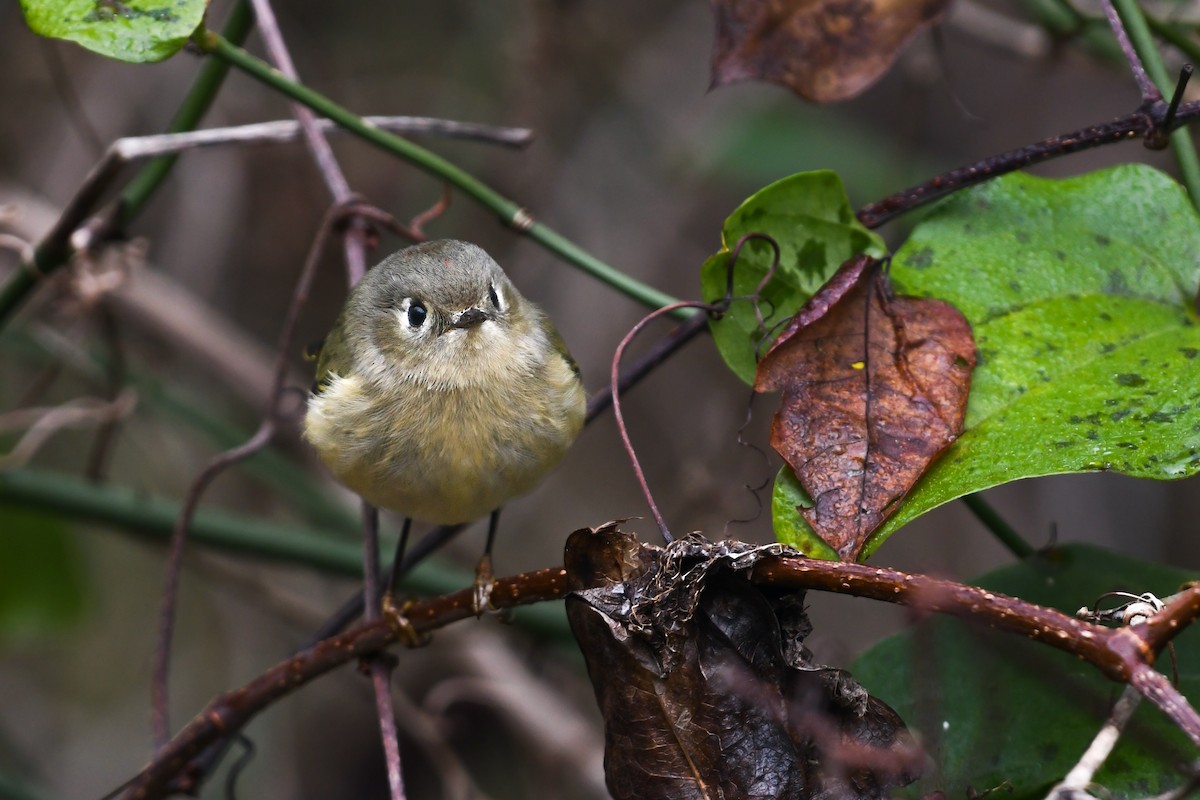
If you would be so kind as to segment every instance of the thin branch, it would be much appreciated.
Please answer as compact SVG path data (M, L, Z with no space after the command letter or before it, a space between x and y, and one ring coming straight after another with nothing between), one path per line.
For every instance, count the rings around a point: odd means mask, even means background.
M384 619L373 623L361 625L339 636L327 640L271 668L245 686L219 696L175 737L134 780L124 796L128 798L158 798L172 792L186 792L194 785L193 776L179 773L208 746L244 726L254 715L280 698L335 668L378 652L404 638L408 632L394 626L390 620ZM567 592L566 572L559 567L497 580L490 598L496 608L513 608L562 598ZM475 617L472 604L474 590L470 587L452 594L415 603L404 612L414 632L427 633L453 622Z
M392 800L404 800L405 796L395 718L395 712L391 697L391 677L394 665L392 657L386 654L379 653L366 657L366 662L370 675L383 746L390 794ZM382 615L378 599L380 595L379 536L379 513L377 508L363 500L362 509L364 539L363 574L364 578L363 593L365 606L364 621L367 625L378 622Z
M348 201L351 190L326 138L316 125L316 117L309 108L293 102L293 112L302 129L304 138L335 203L343 204ZM260 33L271 59L278 70L292 80L298 80L298 73L285 43L269 0L250 0L254 10ZM352 280L352 285L358 281Z
M816 589L908 605L926 611L976 619L996 629L1016 633L1080 657L1093 665L1112 681L1131 683L1183 731L1196 745L1200 747L1200 716L1164 677L1150 666L1161 648L1200 616L1200 586L1183 591L1149 621L1113 631L1062 613L984 589L899 571L856 564L779 557L760 561L754 568L752 581L783 588Z
M624 351L640 331L657 318L685 308L702 309L709 312L715 311L715 307L711 304L700 302L681 302L668 305L654 311L642 318L622 339L615 350L610 369L609 395L619 433L635 474L654 519L664 540L669 543L673 540L667 525L655 501L630 438L621 409L620 400L620 385L621 379L620 364Z
M983 159L973 164L948 171L917 185L865 206L857 212L858 219L868 228L875 228L902 214L957 191L1028 166L1100 146L1151 136L1164 129L1167 103L1161 101L1148 108L1140 109L1110 122L1095 125L1066 134L1050 137L1039 142ZM1200 117L1200 102L1180 103L1169 130L1174 131Z
M184 546L190 526L201 498L213 480L228 468L256 453L268 444L274 435L288 369L289 358L295 349L294 339L300 314L306 303L326 241L336 222L344 216L345 208L335 207L327 213L320 227L298 278L280 336L270 395L263 419L257 431L247 442L213 458L191 486L172 535L166 566L152 681L152 720L156 745L162 747L169 737L168 690L171 643Z
M1096 773L1104 764L1140 703L1142 696L1133 686L1127 685L1111 711L1108 718L1080 759L1059 784L1052 788L1048 796L1048 800L1073 800L1077 795L1088 796L1087 788L1092 781Z
M151 709L153 733L156 749L164 746L170 738L169 711L169 679L173 632L184 548L191 522L202 495L215 478L228 468L251 456L268 443L276 430L273 420L266 418L252 437L241 446L227 451L212 459L192 484L175 527L167 555L151 683Z
M276 144L297 141L303 133L297 121L273 121L231 127L122 138L113 142L100 160L90 171L51 229L34 248L18 242L23 255L21 268L0 291L0 327L7 320L37 283L39 277L52 272L65 264L75 250L107 240L131 220L129 195L135 183L115 208L88 225L88 220L129 163L154 158L154 164L165 164L165 159L190 150L216 146ZM506 128L425 117L397 116L373 116L363 118L363 123L381 131L465 139L508 146L522 146L532 139L532 132L523 128ZM344 133L346 129L328 120L318 120L317 127L326 134ZM86 233L73 239L73 235L82 228ZM133 178L134 183L143 178L144 172Z
M1100 0L1103 11L1140 91L1143 103L1148 105L1163 99L1162 93L1149 76L1132 42L1122 18L1112 0Z
M293 102L293 113L302 129L306 144L335 204L344 206L351 201L352 191L326 137L317 125L314 113L306 106ZM272 60L279 71L293 81L298 80L298 74L284 41L269 0L250 0L254 8L260 32ZM343 232L343 246L346 263L348 284L353 288L366 272L366 260L370 236L366 224L352 218Z
M1120 38L1122 29L1127 32L1133 50L1154 85L1158 98L1152 103L1162 114L1160 127L1146 139L1147 147L1160 148L1169 140L1185 186L1194 205L1200 208L1200 159L1190 133L1185 130L1173 128L1172 124L1174 107L1182 93L1182 84L1176 91L1176 97L1164 112L1163 108L1162 93L1171 89L1172 85L1171 77L1166 69L1145 17L1135 0L1105 0L1112 3L1120 21L1114 25L1114 32ZM1131 60L1131 65L1137 79L1137 68ZM1128 60L1130 49L1123 47Z
M109 147L126 162L217 146L269 145L296 142L304 135L300 124L294 120L278 120L230 127L213 128L184 132L120 138ZM531 129L494 126L435 118L400 115L396 116L363 116L364 123L389 132L406 135L421 134L442 138L456 138L520 148L533 139ZM326 136L347 134L347 130L327 119L318 119L314 122L318 130Z
M0 415L0 431L26 428L26 432L7 453L0 453L0 470L6 470L25 465L50 436L61 429L83 427L101 427L126 417L132 412L137 402L137 393L131 389L126 389L110 399L84 397L71 400L50 408L22 408Z
M787 556L767 556L756 563L749 576L753 583L778 589L829 591L907 605L918 609L967 618L1050 645L1085 659L1112 680L1130 683L1183 729L1194 742L1200 743L1200 725L1195 711L1169 682L1149 665L1155 654L1148 642L1166 645L1160 636L1177 635L1200 614L1200 587L1184 591L1150 622L1114 631L1019 599L937 578L858 564ZM218 696L177 735L134 780L125 796L130 800L162 797L167 792L194 789L193 759L207 747L240 729L257 713L308 682L348 662L373 654L414 634L423 634L473 616L473 587L446 596L418 601L406 609L407 629L384 620L361 625L321 643L269 669L245 686ZM568 573L559 567L497 580L490 600L498 610L559 599L569 592Z

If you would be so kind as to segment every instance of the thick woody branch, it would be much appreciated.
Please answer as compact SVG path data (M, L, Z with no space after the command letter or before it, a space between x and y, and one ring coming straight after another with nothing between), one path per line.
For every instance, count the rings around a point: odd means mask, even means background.
M922 610L955 615L1039 641L1083 658L1112 680L1130 683L1200 745L1200 716L1152 665L1156 652L1200 615L1200 588L1187 589L1149 622L1114 630L998 593L937 578L856 564L786 556L764 558L751 570L751 581L778 589L829 591L908 605ZM123 797L132 800L161 797L170 792L188 791L194 784L191 761L211 744L234 733L265 707L306 683L346 663L371 655L393 644L473 616L471 588L441 597L417 602L404 610L405 625L393 617L349 629L271 668L246 686L219 696L175 737L132 782ZM491 601L498 609L560 599L568 593L567 571L553 568L497 580Z

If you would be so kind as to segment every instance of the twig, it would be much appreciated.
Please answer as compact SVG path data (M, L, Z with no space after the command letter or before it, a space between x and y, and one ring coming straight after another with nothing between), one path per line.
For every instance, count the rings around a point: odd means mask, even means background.
M1167 129L1164 125L1168 104L1161 101L1109 122L1091 126L1066 134L1050 137L1039 142L983 159L973 164L948 171L926 181L863 207L857 213L858 220L870 228L876 228L895 217L954 192L1028 166L1099 146L1150 136ZM1200 117L1200 102L1180 103L1168 130L1174 131Z
M1112 3L1119 20L1114 24L1114 32L1120 39L1122 31L1126 31L1131 46L1122 48L1128 61L1130 49L1134 52L1138 64L1144 63L1144 70L1159 97L1153 104L1157 110L1163 107L1162 92L1172 88L1171 78L1163 62L1144 15L1135 0L1105 0ZM1200 157L1190 134L1186 131L1173 128L1168 121L1174 118L1174 108L1182 94L1184 83L1179 83L1176 96L1163 114L1163 124L1146 138L1146 146L1153 148L1163 148L1169 140L1183 180L1193 204L1200 209ZM1142 79L1137 77L1137 66L1131 61L1131 66L1140 85Z
M298 141L304 133L296 120L278 120L235 126L116 139L109 148L113 155L129 162L210 147L283 144ZM401 116L365 116L362 121L381 130L405 135L422 134L444 138L459 138L509 146L524 146L512 143L533 141L530 129L502 127L427 117ZM327 119L316 119L315 126L324 135L345 135L347 130Z
M206 747L244 726L259 711L308 682L342 665L376 653L403 638L407 633L396 628L386 619L361 625L339 636L329 639L269 669L246 686L220 695L175 737L134 780L125 796L131 798L160 798L170 791L185 791L194 784L190 775L180 773ZM553 568L497 580L490 599L496 608L510 608L562 598L567 592L566 573L562 568ZM406 615L416 633L426 633L456 621L474 617L472 587L448 595L418 602L406 609Z
M1162 611L1147 622L1115 630L1088 623L1050 609L979 588L893 570L846 563L832 570L825 566L833 562L782 558L761 560L755 567L752 580L783 588L816 589L905 604L927 611L978 619L992 627L1019 634L1073 654L1091 663L1112 681L1129 682L1171 719L1196 745L1200 747L1200 717L1165 677L1149 666L1167 642L1200 616L1200 588L1192 588L1178 594Z
M211 482L226 469L252 455L266 445L274 435L290 358L295 349L294 340L300 313L307 301L311 285L326 241L334 225L346 212L340 207L335 207L326 214L299 275L281 334L268 404L258 431L246 442L213 458L192 484L173 532L165 570L164 586L152 682L152 719L156 745L162 747L169 737L168 687L171 643L184 546L190 525L201 498Z
M370 675L385 757L389 789L392 800L404 800L405 796L394 710L391 697L391 676L393 668L392 658L388 654L378 653L365 657L365 662ZM364 621L368 625L378 622L382 618L378 598L380 594L379 535L379 513L377 508L363 500L362 507L364 542L363 570Z
M609 393L619 432L636 477L663 539L670 544L672 536L650 490L629 435L620 406L620 377L619 366L625 349L644 327L658 317L686 308L702 310L709 316L719 316L725 313L735 299L751 300L762 325L762 318L758 311L757 302L763 290L774 276L780 257L779 245L771 237L760 233L750 233L743 236L730 251L727 267L726 290L724 296L712 303L698 302L677 302L658 309L643 318L623 337L616 349L611 363ZM766 241L775 252L772 264L758 284L753 295L744 298L734 298L734 272L738 258L743 247L751 240ZM651 364L658 364L660 359L655 359Z
M616 349L611 363L609 393L617 427L634 472L653 517L664 540L669 543L673 540L669 529L655 501L629 435L620 404L620 363L625 349L641 330L652 321L660 317L685 308L701 309L711 312L715 309L712 304L695 301L685 301L671 304L656 310L642 318L622 339Z
M1101 0L1101 5L1108 22L1138 86L1144 105L1150 105L1163 99L1162 93L1149 76L1130 39L1129 34L1112 0Z
M1109 679L1130 683L1181 727L1193 742L1200 744L1200 718L1167 680L1150 666L1156 652L1200 615L1200 587L1183 591L1152 621L1113 631L1019 599L937 578L852 563L787 556L761 558L750 572L750 581L777 589L829 591L907 605L918 609L967 618L1056 647L1088 661ZM254 715L288 693L339 666L371 654L403 639L409 633L382 620L353 628L271 668L245 686L218 696L133 780L126 796L130 800L162 797L168 790L183 791L195 785L188 770L196 754L244 726ZM567 572L556 567L497 580L491 599L497 610L561 598L569 591ZM420 635L473 616L472 587L445 596L416 602L405 611L412 630Z
M191 521L203 494L214 479L226 469L251 456L269 442L275 431L274 419L265 419L252 437L241 446L227 451L212 459L191 485L172 536L166 561L164 585L160 610L151 685L151 708L153 732L156 749L166 745L170 735L169 714L169 682L171 647L183 553Z
M441 720L415 704L402 694L394 696L394 701L399 710L398 718L408 737L424 750L426 757L423 761L439 776L440 790L438 796L446 800L491 800L490 796L479 787L447 738Z
M58 430L83 426L103 426L125 417L134 410L137 400L137 393L131 389L126 389L110 399L88 398L78 398L50 408L22 408L0 415L0 430L27 428L26 432L7 453L0 454L0 471L24 465L40 448L45 441Z
M301 127L306 144L335 204L343 206L350 202L352 194L349 184L325 136L316 124L314 113L306 106L293 102L293 113ZM292 80L298 80L298 75L283 38L269 0L251 0L261 35L272 60L279 71ZM366 257L370 232L362 222L351 219L343 234L343 246L346 262L348 283L352 287L356 285L366 271Z
M127 164L148 159L161 159L195 149L218 146L274 144L297 141L303 133L297 121L273 121L232 127L122 138L113 142L87 176L52 228L35 247L14 240L22 253L22 268L0 292L0 327L5 322L35 284L38 276L48 274L64 265L73 252L71 235L85 224ZM532 132L522 128L505 128L424 117L396 116L373 116L364 118L364 123L382 131L459 138L511 146L532 140ZM104 214L89 227L85 236L75 241L79 246L92 246L107 239L128 221L129 212L124 205L118 205L112 213ZM326 134L343 133L345 129L328 120L317 120L317 127Z
M1102 767L1140 703L1142 696L1133 686L1127 685L1110 713L1108 718L1080 759L1059 784L1052 788L1048 796L1048 800L1072 800L1076 795L1087 796L1087 787L1091 783L1096 772Z

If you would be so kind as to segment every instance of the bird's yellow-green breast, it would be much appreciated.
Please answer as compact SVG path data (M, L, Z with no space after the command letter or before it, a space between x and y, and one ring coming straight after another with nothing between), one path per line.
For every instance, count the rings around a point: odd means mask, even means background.
M434 523L452 523L472 520L531 490L562 457L583 426L585 396L577 368L554 327L541 310L520 295L499 266L480 247L460 242L440 240L401 250L371 269L352 293L320 352L317 378L305 421L305 434L333 475L372 504Z

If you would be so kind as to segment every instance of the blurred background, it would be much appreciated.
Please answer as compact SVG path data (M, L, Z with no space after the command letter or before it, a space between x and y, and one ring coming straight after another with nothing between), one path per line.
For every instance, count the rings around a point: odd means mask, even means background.
M707 91L712 22L707 3L555 0L321 3L295 0L276 11L303 80L358 113L423 115L533 128L538 138L523 152L474 143L422 140L602 259L674 296L697 299L699 265L718 248L724 216L763 185L801 170L836 169L857 207L949 168L1127 113L1139 100L1125 65L1053 40L1015 4L957 3L937 31L921 33L883 80L851 103L817 108L774 86L747 84ZM221 441L208 422L219 420L234 443L255 429L291 288L330 199L304 148L299 143L188 153L131 233L138 239L88 276L50 280L0 340L0 411L106 395L115 368L135 387L102 464L105 481L177 502ZM132 775L151 754L149 683L165 549L160 541L111 528L0 508L0 712L0 797L99 797ZM463 623L438 634L430 648L399 654L400 718L410 797L602 797L602 732L580 658L561 634L561 612L551 608L542 624ZM157 65L125 65L29 33L14 3L0 9L0 202L3 229L30 240L45 230L111 140L164 130L201 63L189 52ZM779 460L736 443L751 397L703 335L626 397L626 419L659 505L674 530L770 541L769 490L748 491L774 476ZM172 719L179 726L220 690L240 685L285 656L357 587L353 578L191 547L183 577L173 674ZM256 752L237 783L243 797L385 797L386 787L368 681L348 667L275 705L247 730ZM992 490L986 496L1031 542L1086 541L1185 568L1200 565L1195 482L1164 484L1090 474L1025 482ZM495 558L500 575L561 563L562 542L573 529L648 514L608 412L586 430L560 469L535 492L505 508ZM604 387L615 345L646 311L500 226L494 218L457 194L448 212L427 228L432 236L470 239L489 249L527 295L549 311L580 364L590 392ZM276 461L232 469L207 492L203 508L325 530L295 500L301 493L351 518L357 506L318 469L291 424L278 443ZM965 509L953 504L925 517L885 544L874 563L964 579L1012 560ZM355 191L403 221L431 206L442 190L438 182L362 143L340 136L333 145ZM810 596L817 659L838 666L906 621L903 612L866 601ZM235 71L204 123L214 127L289 117L286 101ZM300 329L302 343L321 339L345 297L345 273L338 248L329 248ZM28 464L82 476L95 452L95 425L53 434ZM1035 171L1062 177L1136 159L1172 171L1170 157L1134 142L1061 159ZM464 586L483 543L484 525L475 525L443 553L445 569ZM771 405L759 401L744 437L765 450ZM296 353L292 385L306 388L312 370ZM282 469L298 468L294 496L277 491ZM219 29L229 4L214 1L209 24ZM903 220L882 231L898 247L906 233ZM643 334L642 347L670 330L664 321ZM0 250L0 274L14 269L17 258ZM380 257L405 243L384 235ZM628 524L650 539L653 526L639 519ZM213 780L203 795L224 796L222 780Z

